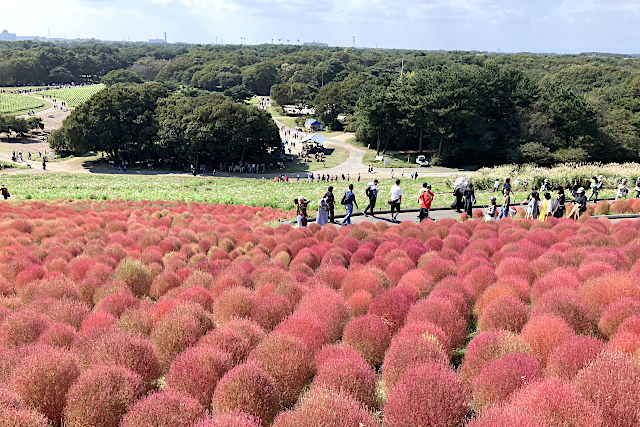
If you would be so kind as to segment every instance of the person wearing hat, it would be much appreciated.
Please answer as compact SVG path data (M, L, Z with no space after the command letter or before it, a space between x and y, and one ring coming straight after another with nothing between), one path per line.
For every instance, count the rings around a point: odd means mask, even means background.
M327 224L328 224L329 220L328 213L329 208L325 198L324 197L318 201L318 210L316 220L316 224L317 224L322 227L323 226Z
M420 212L418 217L420 222L425 219L429 218L429 211L431 207L432 202L434 198L434 195L431 190L431 186L426 183L423 183L423 187L421 191L420 195L418 199L420 206Z
M363 212L365 216L368 216L367 212L369 211L372 217L374 214L374 209L376 205L378 190L377 188L378 182L377 178L373 182L369 182L365 191L366 195L369 199L369 203Z
M629 189L627 185L628 181L625 177L619 185L615 200L622 199L626 198L629 191Z
M585 195L585 189L581 186L577 191L578 197L574 200L575 204L572 210L568 216L576 221L577 221L581 214L586 211L587 199Z
M550 190L550 186L549 181L548 179L544 179L544 180L541 186L540 191L541 192L546 192Z
M487 211L485 219L487 221L491 221L495 220L495 218L497 207L496 202L496 198L495 196L491 196L489 200L489 204L487 207Z

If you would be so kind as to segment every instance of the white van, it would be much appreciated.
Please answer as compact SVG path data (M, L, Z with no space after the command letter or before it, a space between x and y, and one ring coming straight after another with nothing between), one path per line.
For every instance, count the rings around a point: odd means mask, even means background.
M416 159L416 163L421 167L426 166L424 167L428 167L430 166L428 161L426 160L426 156L422 155L418 155Z

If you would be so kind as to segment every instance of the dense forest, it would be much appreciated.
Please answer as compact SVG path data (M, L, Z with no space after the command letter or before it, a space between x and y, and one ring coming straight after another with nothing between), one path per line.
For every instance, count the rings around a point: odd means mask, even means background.
M271 95L279 105L291 104L314 107L318 118L332 128L355 131L359 140L380 150L408 150L426 152L438 164L495 164L507 162L534 162L541 164L571 161L640 160L640 59L617 56L502 54L335 48L283 45L242 46L127 43L75 43L1 42L0 47L0 86L101 80L105 76L105 83L159 81L170 92L180 91L192 96L220 91L237 102L251 95Z

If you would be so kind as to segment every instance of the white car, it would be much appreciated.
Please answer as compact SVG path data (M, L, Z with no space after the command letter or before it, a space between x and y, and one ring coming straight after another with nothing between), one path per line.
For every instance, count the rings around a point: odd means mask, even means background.
M416 159L416 163L421 167L426 166L424 167L429 167L430 165L428 161L426 160L426 156L422 155L418 155Z

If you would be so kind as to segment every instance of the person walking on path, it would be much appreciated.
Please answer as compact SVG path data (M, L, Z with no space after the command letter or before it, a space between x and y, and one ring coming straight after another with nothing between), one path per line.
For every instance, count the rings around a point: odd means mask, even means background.
M510 178L506 178L502 188L504 194L505 190L506 191L510 194L514 194L512 190L511 182Z
M585 195L585 191L583 187L580 187L577 191L578 197L574 200L575 204L572 210L568 216L576 221L577 221L582 213L586 211L587 199Z
M420 222L421 222L425 219L429 218L429 211L431 207L432 202L434 198L434 194L431 191L431 186L426 183L423 183L423 187L418 200L420 204L420 212L418 217Z
M334 223L335 221L335 198L333 192L333 186L329 186L328 191L324 194L323 199L325 200L328 207L328 214L329 222Z
M618 189L615 200L622 199L626 199L629 189L627 185L628 181L626 178L623 178L621 182L618 186Z
M558 195L556 197L556 208L553 214L554 218L561 218L565 216L566 210L565 204L566 200L565 192L563 186L558 186L557 191Z
M466 188L463 194L464 204L464 210L467 214L470 219L472 216L473 205L476 201L475 197L475 193L473 188L473 184L469 183Z
M525 217L527 219L534 219L539 215L538 211L540 199L538 191L534 187L532 192L529 194L528 198L527 211Z
M635 188L636 193L635 198L640 198L640 177L638 177L636 181Z
M603 186L603 176L600 174L597 178L594 176L591 181L591 193L587 201L591 201L592 197L593 197L594 204L595 203L597 203L598 196Z
M364 213L365 216L368 216L367 212L370 212L370 216L374 216L374 209L376 205L378 191L377 187L378 181L377 179L372 182L368 183L365 191L369 201L369 205L365 208Z
M501 218L505 218L509 216L510 202L510 192L507 188L503 188L503 202L501 206L499 214L497 219L500 220Z
M351 217L353 213L353 205L355 204L356 208L359 209L356 199L355 195L353 192L353 184L349 184L348 189L345 193L342 200L342 204L345 206L346 214L345 218L341 221L340 225L346 225L351 224Z
M319 200L318 205L318 210L316 220L316 224L320 225L321 227L325 225L329 222L328 217L328 205L325 198L323 198Z
M401 205L402 199L402 190L400 187L400 182L401 182L398 178L395 183L390 189L390 198L389 203L391 207L391 214L393 222L397 222L397 216L400 212Z
M500 184L500 180L498 179L496 179L494 183L492 192L496 192L499 191Z

